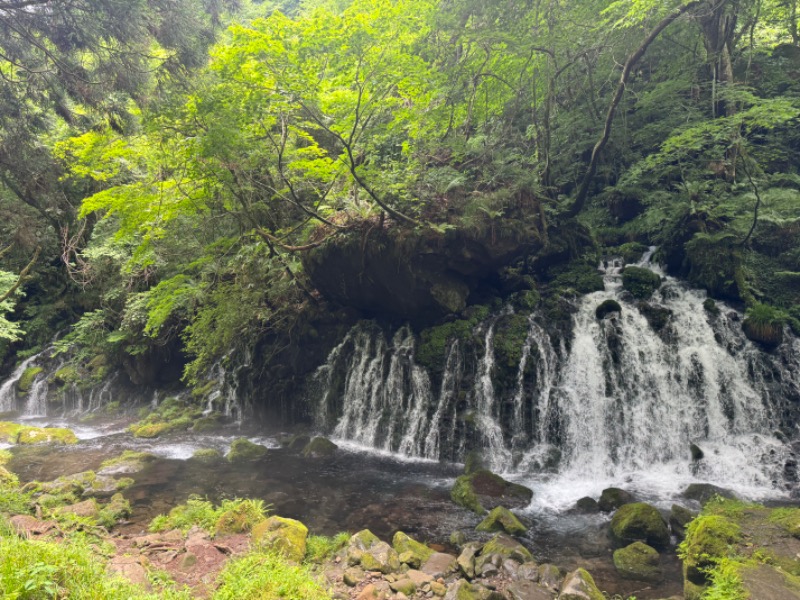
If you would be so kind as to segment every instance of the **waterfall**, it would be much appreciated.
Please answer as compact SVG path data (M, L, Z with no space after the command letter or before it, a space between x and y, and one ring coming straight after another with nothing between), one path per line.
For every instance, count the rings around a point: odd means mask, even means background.
M17 384L27 368L33 364L39 355L36 355L25 360L15 369L11 375L0 387L0 413L7 412L13 412L18 410L17 395Z
M603 486L616 485L672 493L691 481L709 482L754 497L784 494L793 482L784 482L785 467L794 459L791 446L779 431L790 437L793 421L785 419L800 400L800 340L788 334L780 348L768 353L749 341L742 332L742 315L721 302L719 314L711 315L704 307L706 294L664 274L652 260L653 248L638 263L662 276L662 285L645 304L635 300L622 286L623 261L614 258L601 264L606 289L580 298L568 333L549 330L544 314L531 313L515 379L505 388L498 388L495 352L496 325L509 308L477 325L470 339L450 339L435 391L428 373L414 361L415 338L409 327L399 328L390 341L375 324L359 324L340 342L314 376L316 426L340 440L409 457L462 461L469 450L479 450L490 468L536 485L542 503L564 502L564 498L598 492ZM599 320L594 311L604 300L617 300L622 310ZM666 322L657 332L645 315L659 310ZM692 461L690 447L693 443L704 452L703 460Z

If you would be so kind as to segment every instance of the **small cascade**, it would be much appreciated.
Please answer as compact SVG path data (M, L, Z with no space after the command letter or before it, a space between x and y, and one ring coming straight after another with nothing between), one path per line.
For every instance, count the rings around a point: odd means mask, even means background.
M30 390L27 395L22 413L26 417L45 417L48 413L48 396L49 386L46 373L42 372L36 376Z
M435 410L427 425L427 431L423 439L422 457L433 459L439 459L454 460L463 455L464 448L457 444L456 421L456 408L459 385L463 372L463 360L458 339L454 341L449 345L439 397Z
M248 354L241 365L232 373L228 372L221 361L216 362L209 370L207 380L214 383L214 386L207 395L206 404L203 414L208 415L216 411L220 412L226 417L240 424L245 414L245 408L240 397L236 375L239 370L250 366L250 358Z
M36 355L25 360L16 368L8 379L0 385L0 412L13 412L18 410L17 389L17 384L24 373L37 359L40 355Z

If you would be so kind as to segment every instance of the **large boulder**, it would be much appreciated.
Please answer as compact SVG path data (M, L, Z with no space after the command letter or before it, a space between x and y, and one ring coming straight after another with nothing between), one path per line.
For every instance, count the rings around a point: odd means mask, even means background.
M451 492L451 498L458 504L467 508L480 515L501 505L511 508L519 508L526 507L532 501L533 491L524 486L510 482L488 470L482 469L458 478Z
M708 483L695 483L688 486L682 494L684 498L696 501L703 505L712 499L718 496L722 498L731 499L735 500L737 497L733 492Z
M405 533L398 531L394 536L392 542L392 546L400 558L401 562L414 567L418 567L425 563L434 553L435 551L421 543L413 539Z
M599 502L598 500L599 509L604 512L612 512L626 504L634 503L635 499L633 495L623 489L612 487L603 490Z
M520 563L533 560L533 557L529 550L513 539L501 532L485 543L480 552L481 557L487 557L493 555L499 555L505 558L509 558Z
M324 437L315 437L302 449L302 456L308 458L317 458L330 456L334 454L338 448L336 444Z
M577 569L566 576L559 596L559 600L605 600L605 596L600 591L597 587L591 575L585 569Z
M472 584L462 578L448 588L443 600L505 600L505 598L501 593L491 590L478 584Z
M627 547L616 550L613 555L613 562L618 572L623 578L643 581L656 582L663 579L663 573L660 567L660 555L655 549L641 542L635 542Z
M647 300L661 285L661 277L656 273L647 269L633 266L628 266L623 271L622 277L623 281L623 288L639 300Z
M308 532L307 527L299 521L291 519L274 516L259 523L253 527L251 534L254 543L281 552L289 559L300 563L305 557Z
M237 462L255 460L267 455L268 450L265 446L254 443L245 438L238 438L232 442L229 452L226 457L229 462Z
M657 509L646 503L632 503L620 507L611 519L611 534L616 543L623 545L627 545L635 541L643 541L656 548L664 548L669 545L670 537L669 531L666 523Z

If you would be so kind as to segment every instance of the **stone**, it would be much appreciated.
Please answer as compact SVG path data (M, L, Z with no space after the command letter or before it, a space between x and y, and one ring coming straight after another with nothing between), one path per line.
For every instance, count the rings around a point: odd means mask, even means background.
M398 530L393 537L392 542L392 547L400 556L401 562L417 567L423 564L434 554L434 550L415 540L403 532Z
M510 558L516 560L521 563L534 560L529 550L516 541L504 534L497 534L482 547L481 551L481 555L487 555L498 554L505 558Z
M602 491L600 499L598 503L600 510L604 512L612 512L626 504L634 503L635 499L632 494L619 488L615 488L607 488Z
M386 600L389 596L388 589L382 589L375 584L367 584L362 590L356 598L356 600Z
M431 584L434 580L432 576L421 571L413 569L409 569L404 575L413 582L417 588L421 588L427 584Z
M63 428L49 428L25 427L19 433L16 443L23 445L49 444L72 445L77 443L78 439L71 430Z
M376 571L386 574L394 573L400 570L400 563L399 556L393 548L380 540L368 530L362 530L351 537L348 545L347 554L348 565L361 565L365 570Z
M415 583L411 579L407 578L402 578L389 583L389 587L394 591L403 594L407 596L411 596L416 593L417 587Z
M147 591L151 591L151 585L149 581L147 569L142 565L136 557L132 556L114 556L108 563L108 570L120 575L132 583L141 586Z
M311 437L306 434L298 434L291 437L286 444L286 447L290 450L294 452L301 452L305 448L311 443Z
M660 567L660 557L658 552L653 548L641 542L636 542L624 548L616 550L613 555L613 562L621 577L628 579L651 582L657 582L663 580L663 573Z
M633 266L629 266L624 268L622 275L622 280L623 288L634 296L637 300L647 300L661 285L661 277L656 273L648 269Z
M525 580L533 582L539 582L539 566L536 562L530 561L522 564L517 568L514 578L520 580Z
M434 581L430 585L431 592L436 596L443 597L447 592L447 588L444 584Z
M671 510L668 521L671 530L679 539L683 539L685 536L687 526L698 514L686 508L676 504L672 504Z
M697 501L703 506L710 500L717 496L728 499L738 499L734 493L728 490L710 484L702 483L691 484L686 488L682 494L684 498Z
M646 503L634 503L625 505L618 509L612 518L611 525L611 534L616 543L623 545L627 545L635 541L642 541L658 549L668 547L670 540L669 530L666 523L657 509Z
M267 454L268 450L265 446L254 443L245 438L238 438L232 442L229 452L225 458L230 462L234 462L255 460L261 458Z
M331 456L335 453L338 448L336 444L324 437L316 437L311 440L308 443L302 450L302 456L308 458L317 458Z
M90 499L82 502L59 508L56 512L63 515L68 514L84 518L97 518L99 514L99 509L95 499Z
M509 600L553 600L553 593L541 587L530 581L524 580L512 582L505 590Z
M8 519L8 523L19 536L27 538L48 533L48 532L57 528L57 523L54 521L42 521L31 516L27 515L17 515Z
M487 532L504 531L509 534L514 535L521 535L527 532L527 529L511 511L502 506L498 506L492 510L489 514L476 528L477 531Z
M488 470L482 469L458 478L451 492L451 497L454 502L471 510L477 514L482 515L487 511L502 505L511 508L522 508L529 505L533 496L532 490L521 485L510 482Z
M352 567L345 570L343 574L343 581L347 586L352 587L357 586L360 582L364 580L365 576L365 572L361 569L356 567Z
M592 514L600 512L600 507L598 502L594 499L590 497L583 497L576 502L576 511L582 514Z
M605 596L600 591L597 587L592 577L586 570L580 568L567 575L562 585L559 600L605 600Z
M539 566L539 584L554 591L558 590L563 579L563 576L560 570L557 566L550 564L544 564Z
M690 452L692 460L696 462L702 460L705 455L703 451L700 447L693 443L689 447Z
M279 551L292 561L301 562L305 556L308 530L304 524L297 520L273 516L255 525L252 530L251 537L256 544Z
M483 586L476 584L471 584L464 579L460 579L448 588L443 600L504 600L504 596L497 592L490 590Z
M424 573L434 578L443 577L458 570L457 558L449 554L436 552L425 561L420 570Z
M475 578L475 559L476 555L481 548L481 544L477 542L470 542L465 545L457 559L457 563L463 575L469 579Z

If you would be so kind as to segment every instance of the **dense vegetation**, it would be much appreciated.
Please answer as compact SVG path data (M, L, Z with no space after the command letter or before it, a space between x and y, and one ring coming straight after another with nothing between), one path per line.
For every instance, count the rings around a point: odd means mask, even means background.
M0 238L0 358L10 362L49 344L55 331L74 326L57 344L83 368L167 353L184 357L186 381L195 382L221 358L261 346L267 360L289 340L314 333L310 324L327 302L308 273L309 255L332 248L421 238L441 246L468 235L491 245L518 244L510 269L516 282L489 295L520 293L535 307L542 282L581 290L583 273L603 245L624 252L633 243L659 245L666 266L718 297L748 305L754 328L800 327L800 128L800 54L796 0L611 1L319 0L272 2L78 0L67 2L0 1ZM447 296L443 302L458 312L461 304Z

